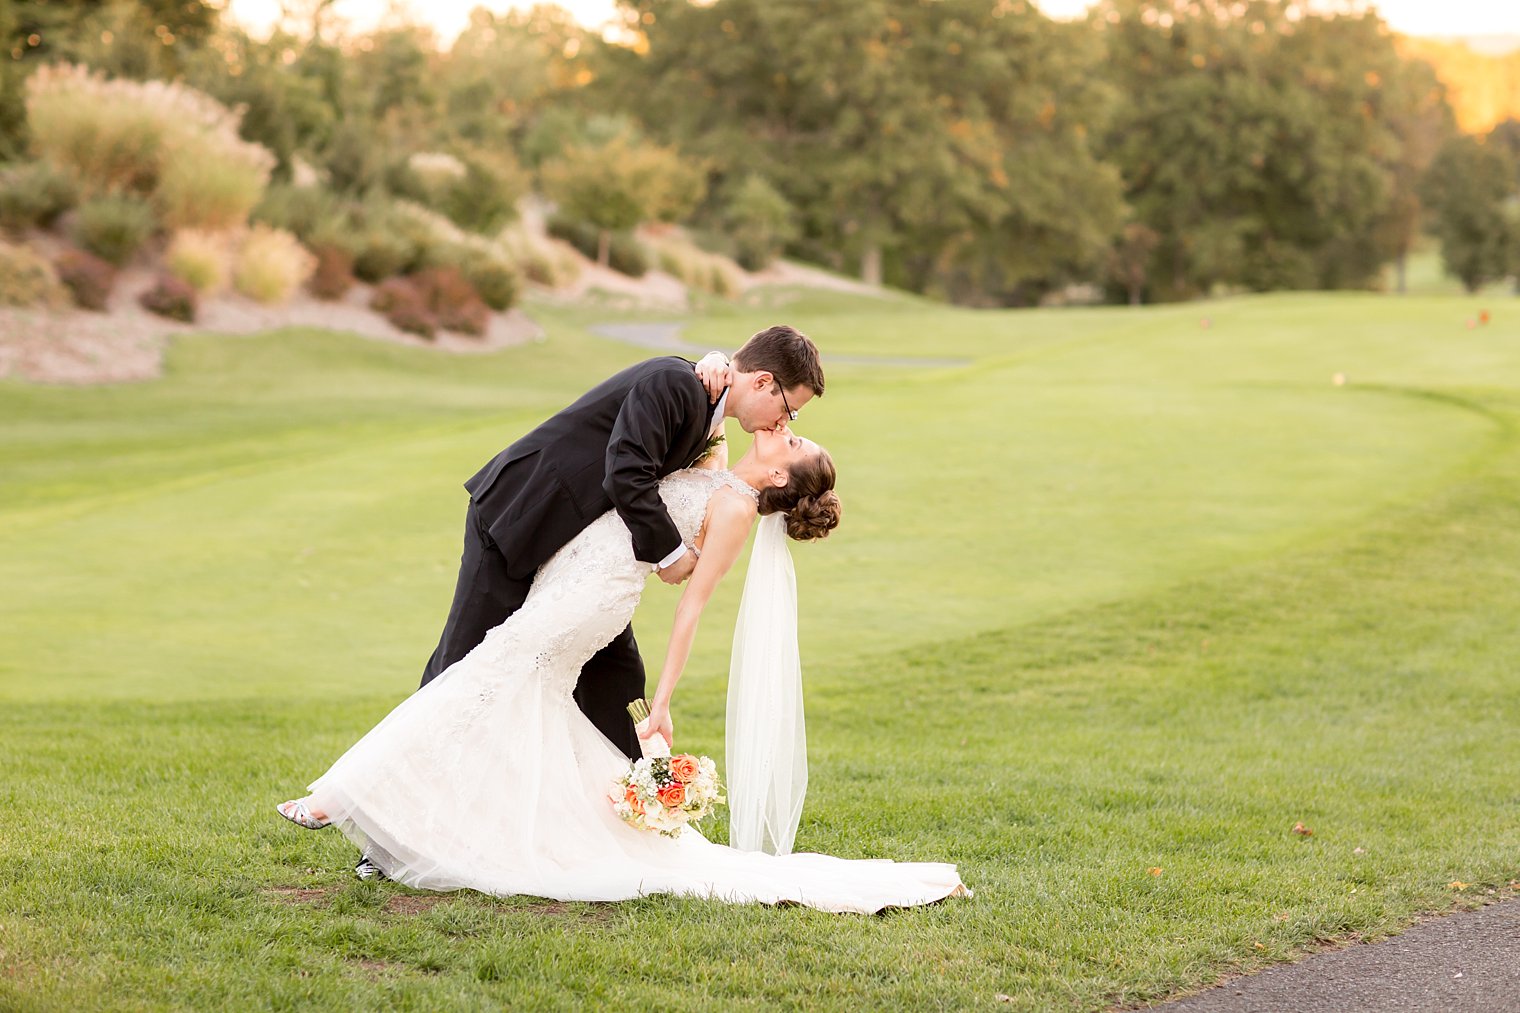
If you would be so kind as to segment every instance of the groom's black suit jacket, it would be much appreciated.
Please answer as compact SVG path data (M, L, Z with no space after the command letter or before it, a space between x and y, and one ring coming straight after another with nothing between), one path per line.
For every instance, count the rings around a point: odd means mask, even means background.
M498 454L465 484L487 532L506 562L507 574L522 580L601 514L615 508L631 532L636 558L658 563L683 541L658 494L658 479L691 464L704 448L716 411L689 361L673 356L648 360L615 374Z
M445 628L422 676L424 686L481 643L487 633L518 610L530 593L535 570L597 517L614 507L627 524L638 559L658 563L683 541L658 494L658 479L693 462L704 447L715 412L691 362L674 356L646 361L616 374L501 452L466 483L470 496L459 575ZM631 625L584 664L574 694L577 704L598 729L631 758L640 756L639 743L625 705L646 692L643 666Z

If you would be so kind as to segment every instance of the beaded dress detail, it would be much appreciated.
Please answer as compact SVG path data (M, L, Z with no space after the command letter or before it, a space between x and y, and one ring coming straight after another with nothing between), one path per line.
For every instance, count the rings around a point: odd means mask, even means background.
M628 770L629 760L582 715L572 696L582 665L628 625L654 566L635 557L628 529L611 510L592 523L539 568L524 606L487 634L481 644L394 709L311 786L310 805L325 812L390 878L415 888L446 891L465 887L496 895L526 894L564 900L611 901L660 892L745 902L796 902L832 911L870 911L930 902L965 891L952 864L839 859L808 853L774 856L717 846L689 827L674 839L629 827L613 813L606 796L609 784ZM661 480L660 495L687 545L695 542L716 490L727 488L756 499L755 490L728 471L686 468Z

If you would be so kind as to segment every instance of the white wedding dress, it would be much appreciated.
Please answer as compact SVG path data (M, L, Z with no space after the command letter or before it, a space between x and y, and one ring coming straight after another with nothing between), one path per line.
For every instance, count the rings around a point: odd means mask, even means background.
M652 567L634 556L628 530L615 512L607 512L539 568L526 602L470 653L403 702L310 786L309 806L328 815L393 881L437 892L465 888L496 895L532 895L562 900L611 901L667 893L741 902L795 902L831 912L863 912L928 903L966 892L952 864L840 859L808 852L777 856L722 847L688 826L676 839L628 826L613 813L607 794L612 781L628 771L629 761L580 711L571 696L583 663L628 625ZM688 469L663 479L659 492L687 544L694 542L713 492L726 485L754 497L753 489L727 471Z

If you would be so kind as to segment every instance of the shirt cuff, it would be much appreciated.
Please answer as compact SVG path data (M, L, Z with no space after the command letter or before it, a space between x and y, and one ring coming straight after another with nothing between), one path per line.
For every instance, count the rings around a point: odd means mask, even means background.
M683 542L670 554L656 564L656 569L663 569L680 559L687 552L687 548Z

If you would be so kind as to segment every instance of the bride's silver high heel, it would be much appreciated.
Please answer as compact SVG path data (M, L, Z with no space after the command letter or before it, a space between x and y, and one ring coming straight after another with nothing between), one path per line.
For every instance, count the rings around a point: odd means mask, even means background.
M285 801L276 807L279 814L302 828L312 830L319 830L331 825L331 820L316 818L308 808L304 799Z

